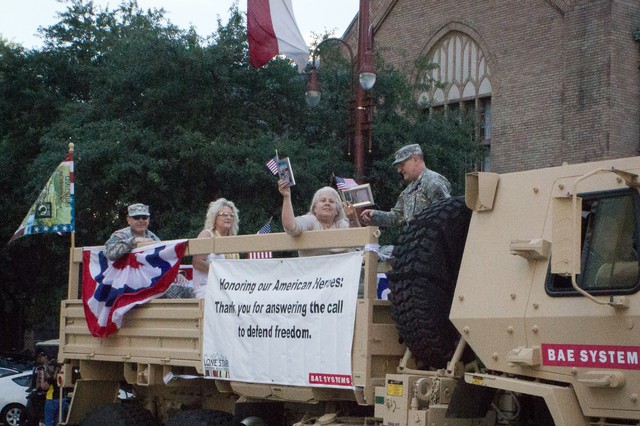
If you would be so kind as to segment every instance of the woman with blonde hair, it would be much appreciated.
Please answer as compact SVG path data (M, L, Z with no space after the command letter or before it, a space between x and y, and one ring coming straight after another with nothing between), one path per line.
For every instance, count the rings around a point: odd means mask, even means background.
M291 189L283 179L278 182L279 191L283 197L282 214L282 224L284 229L288 234L296 236L305 231L333 229L340 229L360 226L355 208L348 202L343 203L337 191L331 187L321 187L314 195L308 213L296 217L293 210L291 199ZM299 251L299 256L311 256L346 252L346 249L318 249L316 250L303 250Z
M234 203L224 198L219 198L209 204L207 211L203 229L196 238L206 238L232 236L237 235L239 230L239 212ZM210 262L214 259L239 259L238 253L226 254L212 254L207 255L206 254L194 255L192 260L193 270L193 281L196 297L201 298L205 297Z

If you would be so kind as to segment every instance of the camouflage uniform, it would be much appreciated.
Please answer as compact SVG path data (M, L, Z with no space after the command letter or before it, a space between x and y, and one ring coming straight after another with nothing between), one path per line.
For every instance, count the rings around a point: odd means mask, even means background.
M114 232L106 243L104 252L106 257L111 261L115 261L123 255L132 251L137 246L134 242L135 235L134 237L131 227L127 227ZM160 238L156 236L153 232L146 230L143 237L152 239L154 241L160 241Z
M426 168L415 181L409 183L402 193L401 193L395 206L391 211L387 212L376 210L372 211L372 225L388 227L410 221L413 217L419 213L425 208L435 201L450 198L451 188L447 179L441 175Z

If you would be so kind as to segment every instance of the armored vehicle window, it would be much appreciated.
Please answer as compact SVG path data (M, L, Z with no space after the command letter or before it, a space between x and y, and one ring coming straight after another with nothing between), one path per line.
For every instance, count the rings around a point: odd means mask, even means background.
M592 294L628 294L638 290L639 280L638 234L639 198L636 190L626 190L609 193L583 194L582 232L581 272L577 277L577 282L580 287ZM571 285L571 278L549 273L546 286L547 292L552 295L577 295Z

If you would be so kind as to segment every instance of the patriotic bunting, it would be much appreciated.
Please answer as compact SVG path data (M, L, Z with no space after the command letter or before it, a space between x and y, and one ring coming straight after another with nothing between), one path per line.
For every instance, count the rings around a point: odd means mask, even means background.
M123 256L114 262L108 260L101 248L86 248L83 253L83 266L82 295L86 320L92 335L96 337L106 337L116 332L122 325L125 313L137 305L162 296L176 278L187 244L186 240L168 242L160 242L137 249Z

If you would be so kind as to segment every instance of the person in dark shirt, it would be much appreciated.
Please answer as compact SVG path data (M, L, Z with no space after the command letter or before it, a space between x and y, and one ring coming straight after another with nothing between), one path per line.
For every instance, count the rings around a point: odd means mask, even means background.
M21 416L20 424L28 426L32 425L37 426L44 421L44 415L46 394L48 389L48 369L49 357L44 351L40 351L36 358L36 364L33 369L31 384L27 390L28 395L26 408L23 412Z
M45 426L53 426L57 425L60 414L60 400L61 396L57 378L60 372L60 368L56 359L50 361L48 366L49 372L48 379L47 377L48 389L46 394L45 413ZM62 405L62 419L65 420L69 404L65 397L63 398Z

